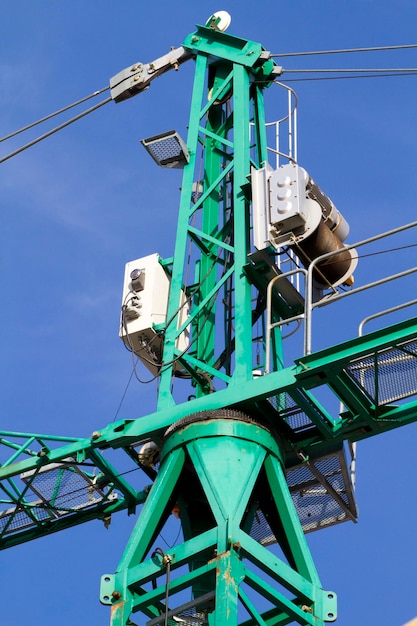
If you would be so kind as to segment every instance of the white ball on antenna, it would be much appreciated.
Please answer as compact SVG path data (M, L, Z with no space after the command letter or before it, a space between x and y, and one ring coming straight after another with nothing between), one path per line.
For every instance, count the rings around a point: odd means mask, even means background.
M231 22L231 18L230 14L226 11L217 11L207 20L206 26L207 26L220 31L223 32L228 28Z

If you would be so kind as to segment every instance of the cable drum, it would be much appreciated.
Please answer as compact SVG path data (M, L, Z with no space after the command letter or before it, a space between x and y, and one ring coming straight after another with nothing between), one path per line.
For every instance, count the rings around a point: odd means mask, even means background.
M299 258L305 267L308 267L314 259L330 252L335 252L340 249L342 251L316 264L313 273L316 284L320 287L325 288L342 284L348 284L352 279L352 274L357 264L357 254L355 250L347 250L341 241L327 225L323 219L316 230L307 238L291 246L290 247Z

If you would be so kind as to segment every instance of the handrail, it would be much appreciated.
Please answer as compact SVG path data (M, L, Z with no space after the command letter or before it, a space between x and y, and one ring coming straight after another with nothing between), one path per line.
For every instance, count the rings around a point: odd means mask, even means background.
M417 304L417 299L415 299L404 303L384 310L369 316L363 319L359 326L358 331L358 336L362 336L364 326L370 321L391 313L395 312L410 306Z
M314 308L318 308L340 299L379 285L404 276L417 272L417 267L411 269L385 278L351 290L348 292L329 297L328 299L313 303L313 273L317 265L324 260L331 258L342 252L354 249L415 227L417 226L417 221L396 228L381 234L368 238L354 244L349 245L337 250L322 255L313 260L309 266L307 272L305 302L305 317L304 340L304 354L311 354L312 348L312 312Z
M266 311L267 315L266 326L266 335L265 358L265 374L269 373L270 357L270 352L271 332L273 328L295 321L305 318L305 313L272 323L271 319L272 315L272 290L275 283L279 280L299 273L307 275L307 271L303 268L297 268L295 269L278 275L272 278L267 287L267 298Z

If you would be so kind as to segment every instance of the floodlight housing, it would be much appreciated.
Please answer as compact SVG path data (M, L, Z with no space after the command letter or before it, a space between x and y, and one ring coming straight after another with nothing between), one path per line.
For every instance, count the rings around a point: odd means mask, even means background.
M190 161L189 152L185 142L174 129L165 133L141 140L142 144L154 160L160 167L180 169Z

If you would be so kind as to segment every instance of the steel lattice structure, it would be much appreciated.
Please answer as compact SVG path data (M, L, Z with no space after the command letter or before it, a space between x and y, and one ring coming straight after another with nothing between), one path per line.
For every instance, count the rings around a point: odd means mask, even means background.
M162 262L171 284L166 320L155 331L163 340L162 361L157 364L160 379L157 410L149 415L110 424L86 439L59 438L48 435L2 432L0 482L3 506L0 516L0 547L5 548L126 509L131 513L143 504L135 529L115 573L102 576L101 602L111 607L111 626L133 625L137 612L145 624L267 625L307 624L318 625L337 618L335 593L323 590L304 533L357 516L344 465L343 446L417 420L415 373L417 322L413 319L301 358L284 368L281 329L275 325L271 333L272 363L265 363L265 319L268 312L275 322L303 314L303 303L275 289L267 312L267 291L271 276L270 256L252 256L251 172L263 168L268 159L263 95L279 70L261 45L226 34L207 24L187 37L175 62L195 59L195 74L174 257ZM120 450L153 481L152 489L138 492L108 458L110 451ZM181 518L183 541L168 554L154 548L155 539L174 510ZM344 404L342 413L333 418L315 395L324 388ZM150 441L155 445L161 458L145 465L139 451ZM184 331L190 339L186 351L177 346ZM254 344L263 346L261 364L254 357ZM306 514L306 493L312 503ZM259 341L259 322L264 332ZM401 379L403 387L392 383Z

